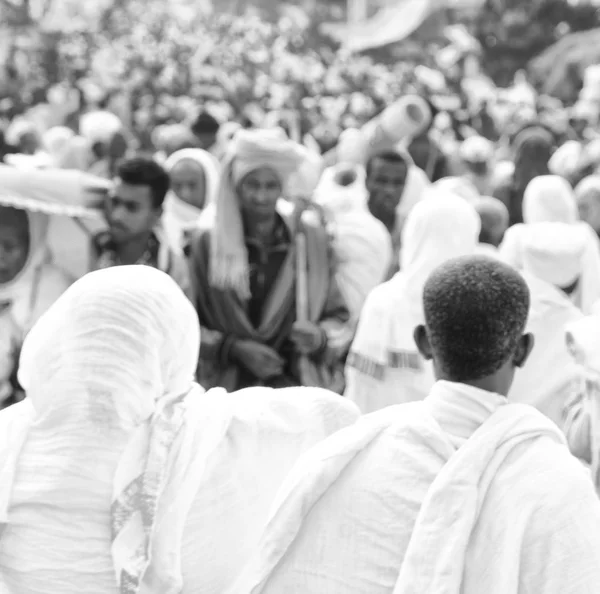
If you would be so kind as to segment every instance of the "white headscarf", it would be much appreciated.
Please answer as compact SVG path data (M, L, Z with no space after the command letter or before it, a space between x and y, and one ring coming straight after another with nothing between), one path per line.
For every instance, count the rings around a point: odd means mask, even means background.
M349 308L353 319L357 320L368 293L384 280L392 261L392 251L391 238L385 226L369 212L367 205L367 191L365 185L365 172L363 167L340 164L325 171L315 193L315 201L322 206L333 223L334 235L333 245L337 260L336 279L345 302ZM355 175L354 182L347 186L341 186L337 179L344 170Z
M236 188L246 175L259 168L266 167L273 169L280 178L285 193L288 189L289 180L305 161L306 155L305 148L286 138L280 129L273 130L240 130L235 137L224 160L216 203L215 221L212 227L211 244L210 281L212 286L221 290L232 289L243 299L248 299L250 294L249 285L248 258L244 237L242 220Z
M213 155L201 149L190 148L175 152L165 161L165 168L170 173L180 163L186 160L192 161L200 167L204 174L205 192L205 200L203 209L187 203L177 196L172 189L165 200L163 221L171 244L180 246L183 239L184 232L188 229L198 226L201 222L201 218L214 216L214 207L218 188L220 171L218 162Z
M42 142L45 149L52 159L55 165L60 162L62 155L64 151L75 134L71 129L64 126L55 126L42 135Z
M142 266L123 266L91 273L72 286L41 319L27 337L22 351L19 378L28 398L0 415L0 524L9 524L0 541L0 575L15 581L14 591L37 593L50 590L63 592L116 592L111 549L121 593L137 592L135 585L147 566L147 540L156 522L156 506L166 476L174 472L172 466L190 454L178 439L185 417L186 396L194 390L193 378L199 353L199 325L195 310L172 279L157 270ZM181 509L177 519L171 521L174 533L182 532L187 509ZM164 566L166 573L180 571L177 562L178 549ZM176 449L180 457L169 457ZM81 546L81 534L88 538Z
M524 193L523 202L523 219L526 224L542 222L555 222L574 223L579 219L577 206L573 190L570 185L563 177L553 175L535 177L528 185Z

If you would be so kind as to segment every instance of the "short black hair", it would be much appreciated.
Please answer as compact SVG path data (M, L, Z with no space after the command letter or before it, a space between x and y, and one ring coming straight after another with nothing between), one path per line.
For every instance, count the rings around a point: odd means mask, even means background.
M377 159L388 163L403 165L405 166L407 174L410 164L409 159L398 151L392 150L385 150L371 155L367 161L365 168L367 177L369 177L374 163Z
M135 186L146 186L150 187L154 209L161 208L163 204L170 187L170 177L166 170L158 163L150 158L140 156L136 156L122 161L117 168L117 177L121 179L124 183Z
M191 127L192 132L197 135L204 134L217 134L220 128L220 125L216 118L206 111L202 111L197 117Z
M498 260L483 256L468 256L450 260L435 270L424 285L423 300L426 329L434 359L440 370L452 381L461 382L480 380L497 372L514 354L526 326L530 303L530 294L526 282L516 270Z

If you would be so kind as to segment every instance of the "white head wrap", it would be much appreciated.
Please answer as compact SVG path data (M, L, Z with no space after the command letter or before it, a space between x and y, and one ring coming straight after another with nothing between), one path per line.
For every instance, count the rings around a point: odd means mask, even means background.
M572 223L577 221L579 217L573 190L568 182L561 177L553 175L535 177L528 185L525 191L523 201L523 218L525 223L556 222Z
M577 170L584 151L583 145L576 141L568 141L556 150L550 159L548 165L549 169L552 174L561 176L566 178Z
M190 454L177 438L184 423L186 397L192 390L199 349L199 323L193 307L173 280L151 267L125 266L91 273L73 285L48 311L28 335L22 351L19 378L28 395L25 401L0 415L0 523L5 523L13 497L21 497L24 490L36 494L26 498L24 516L14 522L36 525L36 542L30 543L13 532L14 546L37 551L35 560L17 555L11 559L26 580L58 580L65 568L55 567L51 559L69 562L71 591L112 590L115 579L108 560L111 536L107 528L112 523L113 559L121 592L136 592L135 586L148 565L148 535L152 533L156 520L156 506L164 486L165 476L175 472L169 467ZM63 525L60 510L66 511L78 533L88 537L83 548L73 540L73 530ZM182 508L170 525L173 532L182 533L187 510ZM174 548L164 570L177 573L179 548ZM175 442L178 456L172 457ZM58 511L49 515L48 506Z
M538 223L530 227L529 232L523 241L523 266L524 270L559 288L566 288L575 282L581 275L583 271L583 256L586 248L587 236L578 225L572 225L565 223Z
M42 137L42 143L44 148L53 160L56 165L59 162L64 151L75 134L71 129L63 126L56 126L47 131Z
M244 234L237 190L239 183L251 172L263 167L270 168L279 176L285 194L291 177L305 161L306 153L304 148L287 138L278 130L240 130L234 139L224 160L216 204L215 221L212 227L211 246L210 277L211 286L221 290L232 289L243 299L249 298L248 257L244 239Z
M108 111L94 111L83 115L80 120L80 132L83 137L93 144L97 142L108 143L114 135L122 129L123 125L119 117Z

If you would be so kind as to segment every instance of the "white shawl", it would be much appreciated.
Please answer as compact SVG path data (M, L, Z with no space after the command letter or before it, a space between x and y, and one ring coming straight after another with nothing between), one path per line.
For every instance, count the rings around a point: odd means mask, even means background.
M185 202L176 195L173 190L169 192L165 201L162 220L170 245L181 247L184 240L184 235L187 230L193 229L201 225L203 218L208 219L214 209L220 174L218 161L209 153L201 149L190 148L177 151L168 158L165 164L165 168L169 173L175 168L177 164L185 160L190 160L196 163L204 172L205 188L205 205L202 210Z
M357 321L366 298L371 290L384 281L392 261L392 244L390 235L384 225L369 212L366 203L365 173L363 168L357 166L350 169L356 177L352 185L342 186L337 183L336 178L342 171L348 170L350 166L342 164L325 170L315 194L314 201L323 208L333 224L333 248L337 259L336 280L345 302L349 309L353 320Z
M229 594L428 594L519 594L525 592L552 594L591 594L597 590L600 568L597 562L600 555L600 506L587 476L565 447L563 436L553 424L530 407L507 403L503 397L463 385L438 382L425 402L392 407L367 416L314 448L301 458L282 487L257 552Z
M423 360L416 348L413 338L414 328L423 322L422 293L426 280L435 268L452 258L476 253L480 228L480 219L473 207L462 198L433 192L425 200L417 204L411 212L404 228L401 270L389 281L375 288L367 297L350 352L346 369L346 396L358 405L363 413L372 412L389 405L423 399L433 383L432 366Z

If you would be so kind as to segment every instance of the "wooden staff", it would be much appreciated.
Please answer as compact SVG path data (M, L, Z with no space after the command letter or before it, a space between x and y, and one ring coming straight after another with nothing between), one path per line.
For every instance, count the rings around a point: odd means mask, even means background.
M300 230L296 235L296 316L298 321L304 322L309 320L308 289L308 271L307 254L306 235Z

